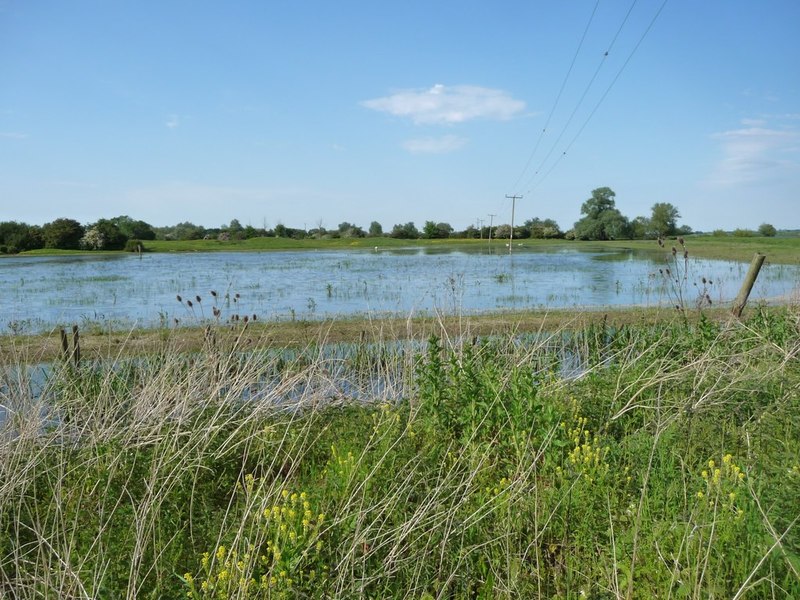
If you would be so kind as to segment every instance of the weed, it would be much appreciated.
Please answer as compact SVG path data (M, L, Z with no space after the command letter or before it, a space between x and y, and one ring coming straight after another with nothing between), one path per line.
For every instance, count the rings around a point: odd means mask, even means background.
M336 598L368 597L537 598L563 597L786 598L800 597L800 541L797 490L800 483L800 379L797 308L761 308L743 321L617 325L612 322L548 334L434 337L404 341L362 338L356 345L332 345L319 338L296 352L262 343L257 350L243 350L240 332L210 321L202 351L185 355L165 342L161 351L146 357L32 367L21 361L0 371L0 595L22 599L47 597ZM199 320L204 301L227 311L221 294L210 294L214 301L191 298Z

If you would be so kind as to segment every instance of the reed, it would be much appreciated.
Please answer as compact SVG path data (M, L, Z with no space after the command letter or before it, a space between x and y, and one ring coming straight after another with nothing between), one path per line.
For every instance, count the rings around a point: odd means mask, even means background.
M518 335L473 336L466 317L458 333L398 341L376 320L355 344L330 344L323 335L294 350L253 342L251 329L208 322L202 351L185 355L168 343L148 357L33 366L36 357L22 357L0 373L0 596L12 598L351 598L355 597L474 598L797 597L800 593L800 506L800 310L792 307L756 310L745 321L623 325L610 323Z

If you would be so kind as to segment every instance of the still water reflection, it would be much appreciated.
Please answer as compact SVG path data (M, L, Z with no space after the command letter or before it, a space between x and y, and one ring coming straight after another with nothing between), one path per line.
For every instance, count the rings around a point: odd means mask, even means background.
M695 301L703 286L714 304L734 298L748 265L690 258L688 265L671 263L663 254L620 250L600 252L571 249L544 251L520 247L510 256L498 248L497 253L436 248L382 249L378 251L325 251L226 253L148 254L139 258L134 255L89 255L6 258L0 261L0 326L3 331L41 331L59 325L87 322L121 326L190 323L212 318L216 308L222 316L256 314L259 319L311 319L371 314L375 316L508 310L673 303L679 291L687 305ZM800 268L766 264L753 291L754 299L790 294L800 282ZM176 301L176 294L192 301L192 306ZM702 278L714 282L704 287Z

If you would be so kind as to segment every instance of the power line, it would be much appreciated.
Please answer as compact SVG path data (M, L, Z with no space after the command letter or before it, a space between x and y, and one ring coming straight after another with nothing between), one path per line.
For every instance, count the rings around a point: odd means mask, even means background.
M559 91L535 145L524 167L517 180L511 188L515 190L526 173L533 159L536 154L554 113L559 103L561 97L587 35L592 22L599 6L600 0L597 0L584 30L569 67L560 87Z
M655 23L669 0L664 0L643 33L614 77L577 132L550 168L540 180L528 190L527 194L534 190L544 181L560 162L584 130L607 96L621 75Z
M599 74L606 60L613 49L638 0L633 0L626 14L603 55L600 60L592 76L583 91L580 98L576 104L558 136L551 146L547 154L529 180L527 186L530 186L538 174L542 171L571 124L573 119L582 105Z

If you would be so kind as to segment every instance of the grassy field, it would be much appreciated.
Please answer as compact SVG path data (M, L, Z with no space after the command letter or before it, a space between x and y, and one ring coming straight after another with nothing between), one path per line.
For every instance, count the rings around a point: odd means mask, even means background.
M640 307L622 308L612 307L601 311L577 311L573 309L509 312L464 316L424 316L372 319L364 317L345 318L333 320L259 321L229 325L223 330L227 336L240 336L242 346L250 350L271 346L297 348L319 343L354 343L367 339L383 342L420 338L424 339L433 334L445 337L464 335L479 336L500 336L579 328L601 324L613 327L658 323L667 324L684 319L695 324L702 315L696 311L678 312L672 307ZM84 358L90 360L142 356L165 351L184 352L201 352L206 342L206 324L194 326L166 327L150 329L136 328L128 330L85 327L79 331L81 352ZM42 334L0 336L0 365L23 363L33 364L57 360L64 355L58 331ZM703 310L702 317L715 321L729 319L729 309L710 307ZM207 324L219 329L210 319Z
M489 248L488 240L447 239L433 240L404 240L381 237L375 238L338 239L323 240L311 239L297 240L286 238L257 238L235 241L201 240L175 241L149 241L145 243L148 251L159 252L265 251L306 250L333 250L412 247ZM800 237L723 237L700 235L686 237L686 246L691 256L749 262L757 251L766 255L771 263L800 264ZM544 249L580 248L584 249L603 248L621 248L660 252L656 242L651 240L631 240L592 242L524 239L514 242L523 246ZM37 250L23 254L72 254L78 251ZM505 240L492 240L492 247L497 251L505 251ZM668 241L667 245L676 244L676 241Z
M456 247L475 248L488 247L488 240L445 239L441 240L401 240L383 237L374 238L319 240L310 239L296 240L285 238L256 238L248 240L223 242L214 240L172 241L159 241L147 242L147 248L157 252L203 251L255 251L321 249L358 249L402 247ZM743 261L750 261L754 253L759 252L767 255L770 261L777 263L800 264L800 237L791 238L690 236L685 240L691 256ZM525 247L561 249L565 247L576 248L627 248L660 251L654 240L630 240L599 242L588 242L557 240L538 240L526 239L515 242ZM501 252L505 247L505 240L492 240L494 249Z
M268 331L211 329L197 352L186 353L170 338L145 357L57 362L47 371L23 361L0 368L0 400L6 415L0 434L0 597L27 598L800 598L800 311L795 307L757 308L743 321L705 318L617 323L591 318L541 332L476 335L467 323L416 331L401 342L370 329L356 343L336 344L318 332L292 349L266 338Z

